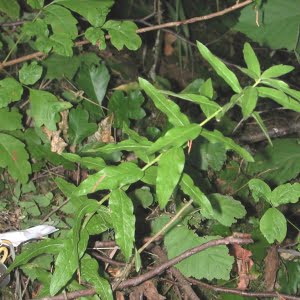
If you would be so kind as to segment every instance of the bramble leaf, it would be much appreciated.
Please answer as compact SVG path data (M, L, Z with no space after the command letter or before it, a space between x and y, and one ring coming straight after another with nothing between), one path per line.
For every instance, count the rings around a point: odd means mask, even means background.
M19 81L25 85L32 85L38 81L41 78L43 70L43 67L37 64L37 62L32 62L32 63L28 65L26 62L19 71Z
M261 199L263 199L268 202L270 203L271 190L269 186L262 180L261 179L253 178L255 179L251 179L248 184L249 185L249 189L251 190L253 198L254 198L255 202L257 202Z
M10 103L13 102L20 100L21 97L23 93L23 89L21 84L14 79L12 78L6 78L0 81L0 108L5 107Z
M12 131L17 129L21 129L23 128L22 121L22 115L16 110L15 109L11 111L10 112L8 108L4 108L0 109L0 131Z

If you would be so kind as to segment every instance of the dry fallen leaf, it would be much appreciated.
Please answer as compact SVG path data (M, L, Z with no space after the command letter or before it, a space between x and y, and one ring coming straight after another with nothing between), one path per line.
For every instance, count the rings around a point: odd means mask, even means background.
M98 127L98 129L96 133L94 134L96 141L102 142L105 143L114 143L114 138L111 134L113 118L113 115L110 115L101 121Z
M177 39L175 35L171 33L167 32L164 35L164 55L166 56L170 56L172 55L174 51L174 47L172 45Z
M264 278L265 286L267 291L273 291L276 280L278 268L279 268L279 258L277 250L277 246L273 246L271 247L270 247L264 261L265 263L265 269Z

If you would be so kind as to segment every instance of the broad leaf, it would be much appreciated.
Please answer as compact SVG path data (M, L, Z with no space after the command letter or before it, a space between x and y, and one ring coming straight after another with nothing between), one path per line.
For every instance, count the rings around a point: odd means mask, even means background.
M208 280L217 279L221 279L228 280L230 277L230 272L234 261L233 257L229 255L228 247L221 245L223 246L212 247L193 255L175 266L181 271L184 276L188 277L192 276L198 279L202 279L204 278ZM207 236L205 237L200 237L184 226L174 228L166 234L164 241L165 246L167 250L169 259L177 256L187 250L205 243L218 237Z
M229 150L233 150L243 157L246 161L253 162L254 160L250 153L248 152L243 148L238 145L231 139L227 137L224 137L222 133L217 130L211 131L209 131L205 129L201 130L201 135L208 140L213 143L222 143L228 151Z
M249 70L255 74L255 78L258 79L260 76L261 72L260 68L260 64L254 51L250 44L246 42L244 45L243 53L244 55L244 59L248 69Z
M20 7L17 0L9 0L11 1L4 0L0 0L0 11L6 14L7 15L11 18L17 19L19 17L20 11Z
M270 201L273 206L276 207L283 204L293 203L297 203L299 199L300 195L300 183L296 183L292 184L288 183L287 184L281 185L275 188L272 192L270 197Z
M136 50L141 47L141 42L142 42L140 37L136 32L138 28L136 24L131 21L121 21L109 20L101 27L106 30L107 30L111 38L111 42L113 46L120 50L125 46L130 50Z
M188 125L189 121L186 115L180 112L180 109L178 105L172 101L168 99L158 90L151 84L147 81L145 79L139 78L139 83L141 87L146 93L153 101L156 107L166 115L170 123L175 126L181 126Z
M182 191L193 199L194 204L195 204L201 208L201 213L202 213L207 216L212 217L213 213L213 209L210 202L204 193L196 186L195 185L192 179L188 174L184 173L179 184Z
M7 108L2 108L4 109L0 109L0 131L12 131L17 129L21 129L23 128L22 121L22 115L16 110L9 111Z
M202 131L202 127L201 127L197 124L189 124L189 125L178 127L173 128L168 131L167 132L163 137L159 138L156 142L151 145L147 152L148 154L152 154L158 151L165 150L166 150L172 147L179 147L181 146L188 141L191 140L195 139L200 133Z
M101 28L97 28L89 27L85 32L85 36L87 40L89 40L92 44L93 45L97 45L95 44L99 43L98 45L100 50L104 50L106 47L105 33L104 32Z
M261 219L260 222L260 229L263 234L267 240L270 244L277 240L278 242L282 242L286 236L287 230L287 223L285 217L278 209L274 208L269 208L265 213Z
M241 203L240 201L234 200L234 198L230 196L227 196L215 193L208 196L208 197L213 208L213 211L212 218L216 220L223 225L228 227L237 222L237 219L241 219L246 215L246 211L244 207ZM204 217L211 218L211 216L209 216L203 215L206 216Z
M248 118L252 113L256 106L258 98L258 93L256 88L250 86L246 88L245 89L242 96L240 101L243 115L244 118Z
M43 67L37 64L37 62L32 62L32 63L28 65L26 62L19 71L19 79L22 84L27 85L32 85L34 84L41 78L43 70Z
M197 42L197 46L199 51L205 60L209 63L219 76L223 78L226 83L231 87L234 92L239 93L243 90L242 89L236 76L232 71L228 69L226 65L218 58L213 54L210 51L206 46L198 41Z
M128 261L131 255L134 244L135 236L135 216L133 212L133 205L131 199L127 196L125 192L120 189L116 189L111 192L109 203L109 207L111 211L111 215L114 231L115 229L115 235L116 243L120 246L121 250L125 257L126 261Z
M83 109L79 106L78 105L76 109L71 109L69 115L69 134L70 142L74 145L79 144L86 138L90 136L94 133L96 132L98 127L96 123L90 123L89 120L89 113L85 110Z
M249 185L249 189L251 190L253 198L254 198L255 202L257 202L261 199L263 199L268 202L270 203L270 199L271 191L270 187L262 180L260 179L258 179L254 178L256 179L251 179L248 184Z
M143 176L143 171L135 164L130 162L126 162L116 166L110 166L105 168L99 172L90 176L80 184L75 194L78 195L85 195L99 190L108 189L112 190L137 181Z
M157 176L156 183L156 192L160 208L163 209L169 201L172 194L179 180L183 170L185 161L185 157L183 149L179 147L180 148L173 148L162 154L158 164Z
M27 0L27 4L31 6L34 9L39 9L43 7L44 5L44 0Z
M23 89L21 84L14 79L12 78L6 78L0 81L0 108L5 107L10 103L13 102L20 100L21 97L23 93Z
M262 73L261 78L264 79L274 78L279 77L288 73L289 73L294 70L294 68L293 66L285 65L279 64L281 65L276 65L271 67Z
M19 180L23 183L26 183L28 180L28 175L31 174L31 165L28 160L29 156L25 149L25 145L20 141L12 136L5 134L0 133L0 167L5 168L7 167L10 174L14 179Z
M94 288L95 288L96 292L100 297L100 299L107 300L113 300L113 297L111 288L109 282L104 278L99 276L99 266L97 261L93 258L92 258L87 254L85 254L80 263L81 265L81 277L86 283L90 285L91 283Z
M72 106L70 103L58 100L54 95L50 93L45 91L36 90L30 89L30 97L29 99L31 107L30 108L30 114L33 118L37 127L44 125L50 130L54 131L57 129L56 124L60 119L59 112L60 112L69 108Z
M69 38L68 34L64 33L55 33L50 37L50 41L53 48L53 51L59 55L70 57L73 56L73 41Z

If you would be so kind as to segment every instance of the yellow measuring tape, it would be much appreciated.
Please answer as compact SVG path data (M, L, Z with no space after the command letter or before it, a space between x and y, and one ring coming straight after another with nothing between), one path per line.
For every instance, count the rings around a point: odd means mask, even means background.
M10 254L12 258L14 261L15 255L15 253L14 248L12 244L9 240L0 240L0 263L4 264L7 260Z

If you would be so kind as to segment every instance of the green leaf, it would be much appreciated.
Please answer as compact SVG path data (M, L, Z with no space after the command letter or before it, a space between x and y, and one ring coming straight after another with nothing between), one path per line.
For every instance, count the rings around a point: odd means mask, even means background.
M91 24L96 27L101 27L105 21L106 17L109 12L111 7L114 3L114 1L112 0L100 0L102 1L94 0L77 1L71 0L64 0L62 1L60 0L58 4L62 5L86 18L89 22Z
M257 27L255 20L256 16L256 12L253 8L253 5L249 5L241 10L239 20L234 27L234 29L246 34L251 40L257 42L261 45L267 46L273 49L287 48L289 51L294 49L298 34L299 19L300 13L300 1L298 0L284 1L284 6L282 0L273 0L271 1L264 1L261 9L258 14L258 22L261 26Z
M96 132L98 127L96 123L90 123L88 122L89 118L89 115L87 111L83 109L79 106L77 106L76 109L71 109L69 115L69 134L70 142L74 145L79 144L86 138L90 136Z
M144 208L148 208L153 204L154 198L153 200L153 195L151 192L149 187L145 186L143 188L137 189L130 193L130 198L132 199L134 204L136 204L135 203L140 205Z
M209 200L203 192L196 186L195 185L192 179L188 174L184 173L183 174L180 183L180 187L182 191L193 199L194 204L198 205L201 209L201 213L202 213L207 216L212 216L213 214L213 209Z
M274 78L282 76L288 73L289 73L294 70L294 67L292 66L280 64L281 65L276 65L271 67L262 73L262 74L261 78L264 79Z
M189 124L189 125L178 127L173 128L168 131L165 135L160 138L154 143L151 145L147 152L148 154L152 154L158 151L166 150L172 147L180 147L185 143L190 140L194 139L201 133L202 129L198 124Z
M287 229L287 225L285 216L277 209L275 208L269 208L263 216L260 221L260 229L263 234L267 240L270 244L274 242L276 240L281 243L284 239L286 237Z
M111 215L114 231L115 229L115 235L116 243L120 246L121 250L125 257L126 261L128 261L132 253L132 249L134 245L135 235L135 216L133 212L133 205L130 199L125 192L120 189L116 189L111 192L109 203L109 207L111 211Z
M21 97L23 93L23 89L21 84L14 79L12 78L6 78L0 81L0 108L5 107L10 103L13 102L20 100Z
M16 19L19 17L20 13L20 7L17 0L11 0L9 1L5 0L0 0L0 11L4 13L10 17L11 18Z
M268 130L265 125L263 121L258 112L253 112L251 115L259 126L262 131L266 137L270 145L273 146L273 144L268 132Z
M129 162L125 162L117 166L110 166L105 168L99 172L90 176L80 184L75 194L76 195L85 195L89 193L93 193L99 190L108 189L112 190L135 182L139 180L143 176L143 172L138 166L133 163Z
M154 185L156 184L157 172L157 167L155 166L153 166L145 170L144 176L141 179L141 181L145 183L150 185Z
M31 6L34 9L39 9L43 7L44 5L44 0L27 0L27 4Z
M213 99L214 93L212 82L211 78L208 79L201 85L199 90L200 94L210 99Z
M49 129L53 131L57 130L56 124L60 119L59 112L69 108L73 105L67 102L60 101L52 94L48 92L39 90L35 90L31 89L30 92L30 96L29 100L31 105L30 114L33 118L37 127L44 125Z
M223 225L228 227L237 222L237 219L241 219L246 215L246 211L244 207L241 203L241 202L236 200L232 197L231 196L227 196L215 193L216 194L210 194L208 197L213 208L213 212L212 216L213 217L204 215L204 216L208 218L212 218L216 220Z
M80 157L79 155L71 153L62 153L61 155L66 159L70 161L75 163L79 163L81 166L86 168L90 170L94 170L99 171L106 167L105 161L102 158L98 157Z
M229 255L227 246L223 246L212 247L195 254L176 265L176 266L184 276L189 277L191 276L200 279L204 278L208 280L217 279L221 279L228 280L230 277L230 272L234 261L233 257ZM205 243L211 240L217 239L218 237L209 236L203 237L199 237L191 230L184 226L174 228L165 235L164 243L168 253L168 258L170 259L182 253L187 250Z
M26 245L26 249L25 247L20 254L16 256L16 258L13 262L8 268L8 272L10 272L15 268L23 265L27 263L32 259L40 255L45 254L57 254L62 248L63 250L63 241L59 239L48 239L42 241L31 244Z
M246 74L246 75L254 80L257 80L257 75L252 71L246 68L244 68L237 66L237 67L242 73Z
M98 209L96 213L90 218L86 226L86 230L88 231L89 235L98 235L108 230L108 229L113 227L111 217L111 213L109 209L107 207L98 205Z
M255 78L258 79L260 76L261 72L260 68L260 64L254 51L250 44L246 42L244 45L243 53L244 55L244 59L248 69L249 70L255 74Z
M25 145L20 141L12 136L5 134L0 133L0 167L5 168L7 167L10 174L13 178L21 181L21 183L26 183L28 180L28 175L31 174L31 165L28 160L29 156L25 149Z
M249 189L251 190L253 198L254 198L255 202L257 202L261 199L263 199L268 202L270 203L271 190L270 188L263 180L259 179L251 179L248 184L249 185Z
M106 29L111 37L111 42L113 46L120 50L125 46L130 50L137 50L141 45L141 39L137 33L136 32L138 28L134 22L130 21L120 21L108 20L101 28Z
M229 150L233 150L235 151L248 162L253 162L254 160L250 153L243 148L238 145L231 139L227 137L224 137L222 133L217 130L211 131L209 131L205 129L201 130L201 135L212 143L222 143L228 151Z
M28 65L26 62L19 71L19 79L22 84L27 85L32 85L36 83L41 77L43 71L43 67L37 64L37 62L32 62L32 63Z
M65 8L61 6L57 5L53 4L55 5L48 5L44 10L45 15L45 19L44 19L46 23L51 25L53 33L54 34L56 35L65 34L68 40L71 40L76 38L78 34L78 31L76 26L77 22L76 18L73 17L70 11Z
M300 271L300 264L299 260L291 261L287 261L285 260L278 272L276 282L279 282L278 283L280 287L280 292L286 293L291 295L296 294L300 288L300 279L299 275Z
M162 154L158 163L157 177L156 182L156 192L160 208L163 209L168 202L175 188L178 183L182 173L184 166L185 161L185 157L184 152L182 148L173 148Z
M109 282L104 278L99 276L99 270L98 262L87 254L85 254L83 258L81 260L81 276L83 280L92 285L95 289L97 294L99 295L100 299L107 300L113 300L113 297L111 288Z
M12 131L17 129L21 129L23 128L22 123L22 115L16 110L9 111L9 109L7 108L3 108L1 109L0 110L0 131L5 131L3 130Z
M197 42L197 46L199 51L205 60L209 63L219 76L223 78L226 83L231 87L234 92L239 93L243 90L242 89L236 76L231 70L229 70L223 62L213 54L210 51L206 46L198 41Z
M90 27L85 31L85 36L87 40L89 40L92 44L93 45L97 45L95 44L99 43L99 48L100 50L104 50L106 47L105 35L104 31L100 28L96 28Z
M300 147L298 139L289 138L287 139L277 139L273 141L273 147L269 145L264 149L255 155L255 163L249 164L247 172L248 174L253 175L259 173L263 173L259 176L275 185L279 185L288 181L294 178L299 174L300 170ZM263 172L267 170L269 172Z
M258 98L258 93L256 88L254 87L248 86L250 87L245 88L242 96L240 101L243 115L244 118L248 118L252 113L256 106Z
M141 106L144 102L144 98L140 92L138 91L131 92L126 98L123 93L124 92L119 91L115 91L109 101L108 108L113 113L115 118L114 122L114 126L118 128L122 128L124 123L128 126L130 123L130 119L138 120L143 118L146 114Z
M145 79L139 78L139 83L141 87L145 92L153 101L156 107L166 115L170 123L175 126L182 126L187 125L190 123L186 115L180 112L180 110L179 106L172 101L163 96L161 92L158 90L151 84L147 81Z
M51 36L50 39L53 49L53 51L59 55L70 57L73 56L73 51L72 47L74 46L73 42L66 33L56 33Z
M276 207L283 204L293 203L297 203L299 199L300 195L300 183L296 183L292 184L288 183L279 186L274 189L271 194L270 199L271 204L275 207Z

